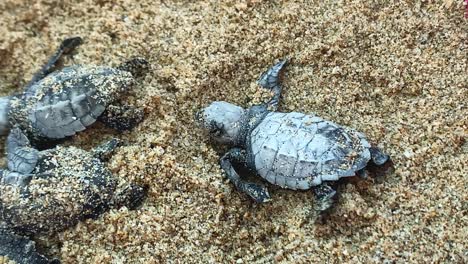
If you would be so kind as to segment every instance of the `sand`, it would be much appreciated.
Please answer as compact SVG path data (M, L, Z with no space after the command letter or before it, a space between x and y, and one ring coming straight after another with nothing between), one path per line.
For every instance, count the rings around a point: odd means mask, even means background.
M341 263L463 263L468 261L468 218L467 214L468 162L468 73L468 22L464 17L464 7L461 1L431 1L391 4L386 1L314 1L192 1L65 1L51 0L33 1L3 0L0 4L0 90L3 95L20 90L65 37L80 35L85 42L74 56L63 63L98 64L115 65L133 56L143 56L151 62L152 68L127 100L145 109L145 121L131 132L121 134L97 124L66 143L87 149L112 137L123 138L128 144L119 149L108 165L116 175L122 179L148 184L150 189L148 198L140 210L114 209L95 220L88 220L53 237L36 238L47 254L60 258L65 263ZM291 59L284 76L284 95L280 110L312 113L364 132L371 141L391 155L395 163L395 171L379 184L370 180L340 185L340 201L329 216L319 217L313 212L313 193L284 190L270 186L273 200L266 204L255 204L244 195L237 192L225 178L218 165L218 158L224 149L211 145L194 122L194 113L213 100L224 100L244 106L251 105L262 92L255 82L261 72L285 56Z

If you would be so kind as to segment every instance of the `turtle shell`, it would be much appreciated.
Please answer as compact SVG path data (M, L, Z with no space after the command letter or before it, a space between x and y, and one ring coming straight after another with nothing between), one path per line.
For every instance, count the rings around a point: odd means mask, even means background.
M104 111L107 106L118 98L119 94L123 92L132 84L133 80L131 73L117 69L103 66L92 66L74 65L52 73L31 86L27 92L13 100L11 104L10 122L18 125L31 136L53 139L59 139L70 136L92 124Z
M307 189L320 184L324 181L335 181L342 177L354 176L357 171L363 169L371 158L369 149L370 145L366 139L361 133L315 116L295 112L287 113L272 112L268 114L256 128L252 130L250 141L251 151L251 159L259 175L271 183L285 188L296 189Z
M106 207L113 197L117 184L116 180L101 161L93 157L90 153L76 147L58 147L43 152L33 172L33 177L26 187L7 185L0 185L0 214L5 222L13 229L28 233L49 232L59 231L75 224L82 219L99 214Z

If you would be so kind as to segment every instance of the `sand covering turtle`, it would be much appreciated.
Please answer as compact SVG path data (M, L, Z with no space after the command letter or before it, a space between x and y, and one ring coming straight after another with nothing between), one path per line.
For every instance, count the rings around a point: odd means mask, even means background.
M145 197L146 188L136 185L118 181L106 167L104 163L119 144L118 139L113 139L101 145L89 152L72 146L68 147L58 146L52 149L39 151L31 147L27 138L18 128L13 128L7 140L7 153L20 153L27 157L29 152L36 152L38 159L34 162L35 166L30 170L30 166L23 167L19 162L11 161L17 157L9 154L9 170L1 170L0 189L0 218L7 223L8 227L18 232L27 234L50 233L62 230L85 218L94 217L111 207L126 206L131 209L137 207Z
M264 88L273 91L273 97L266 103L253 106L247 109L225 102L218 101L214 102L197 114L197 119L208 132L211 138L220 143L234 146L220 160L221 166L227 176L239 190L246 193L258 202L265 202L271 198L267 188L263 185L243 180L236 171L234 165L239 165L255 172L272 184L280 186L284 188L305 190L313 188L318 202L317 209L321 211L326 210L332 205L336 192L329 183L337 181L341 178L358 175L365 178L367 165L387 167L390 162L389 156L383 153L368 142L364 135L350 128L336 124L316 116L296 112L284 113L276 112L280 99L282 88L279 82L280 71L288 61L284 60L276 64L261 75L258 82Z

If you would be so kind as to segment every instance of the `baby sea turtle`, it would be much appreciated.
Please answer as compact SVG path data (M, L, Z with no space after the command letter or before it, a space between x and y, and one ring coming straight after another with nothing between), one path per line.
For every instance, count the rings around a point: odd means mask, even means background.
M62 230L75 224L82 219L97 216L109 207L118 207L124 205L132 209L139 205L145 196L146 189L141 186L119 182L106 167L103 161L109 158L114 149L118 146L119 140L113 139L89 152L72 146L66 147L60 145L55 148L39 151L31 147L27 138L19 128L13 128L7 139L8 170L0 170L0 212L1 220L14 230L24 234L49 233Z
M42 68L35 74L22 93L11 96L0 98L0 134L7 134L11 126L19 126L26 134L33 144L37 146L73 135L91 125L98 119L111 127L121 130L130 129L142 120L143 112L133 107L119 105L119 97L135 83L135 78L143 75L148 69L148 62L140 58L132 59L115 68L104 66L75 65L56 70L60 58L65 54L69 54L83 42L80 36L64 40L56 52Z
M249 182L241 178L232 165L238 165L252 170L271 183L288 189L301 190L313 189L318 201L318 210L323 211L331 206L336 192L329 184L342 178L357 175L366 176L366 165L382 166L390 160L388 156L376 148L371 146L364 135L352 129L323 119L317 116L294 112L286 113L276 112L280 99L282 88L279 82L279 76L281 69L287 64L285 60L276 64L260 76L258 83L264 88L273 92L273 97L266 103L253 106L247 109L225 102L220 101L214 102L197 114L198 121L216 142L234 146L220 159L220 164L226 175L239 190L246 193L258 202L264 202L270 199L269 192L264 185Z

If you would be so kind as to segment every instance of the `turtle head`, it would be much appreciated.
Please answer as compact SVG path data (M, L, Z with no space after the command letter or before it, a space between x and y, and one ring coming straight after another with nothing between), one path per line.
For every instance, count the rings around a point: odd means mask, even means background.
M242 131L242 121L246 111L241 107L222 101L218 101L212 103L208 106L196 114L196 118L198 122L209 134L212 139L217 142L223 144L236 144Z
M0 135L6 135L10 129L9 119L8 115L10 107L10 97L0 97Z

